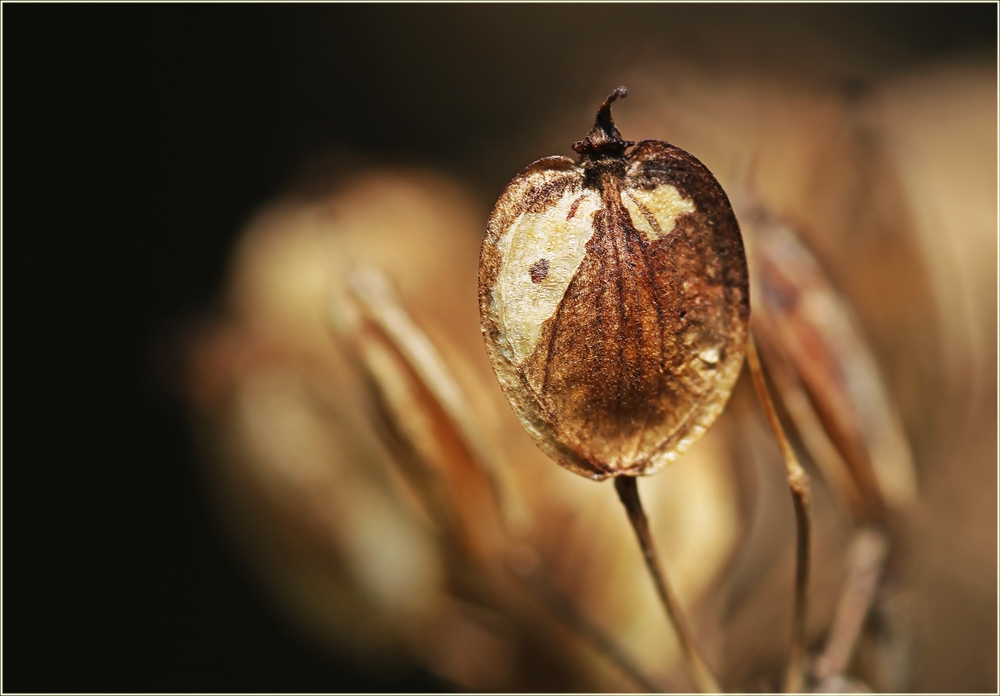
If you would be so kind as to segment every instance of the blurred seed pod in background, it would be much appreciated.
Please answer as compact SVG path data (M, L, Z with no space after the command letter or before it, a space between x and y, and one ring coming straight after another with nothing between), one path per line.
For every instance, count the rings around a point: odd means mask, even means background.
M236 530L285 605L313 634L371 665L417 663L464 688L578 688L633 689L636 685L614 665L603 665L599 650L559 614L562 601L624 644L652 679L667 680L671 640L616 504L601 488L551 467L507 409L482 350L475 299L478 222L468 193L441 177L421 172L373 171L348 180L326 197L310 200L290 198L263 211L245 235L233 264L225 319L208 328L195 343L191 385L219 491ZM663 536L677 541L664 551L675 565L679 594L696 601L735 547L739 511L725 438L719 435L691 454L697 462L649 494ZM497 596L488 584L517 582L541 574L548 589L523 591L541 605L541 616ZM538 660L540 634L560 659ZM560 596L556 606L546 600L547 592Z

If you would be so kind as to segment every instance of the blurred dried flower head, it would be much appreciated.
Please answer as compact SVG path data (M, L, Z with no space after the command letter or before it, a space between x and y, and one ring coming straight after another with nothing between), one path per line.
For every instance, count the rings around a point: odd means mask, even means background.
M552 465L523 431L492 376L478 327L475 271L489 203L443 175L421 170L373 169L342 178L321 194L292 191L257 214L236 249L222 308L190 344L188 392L217 495L232 532L293 621L330 648L379 670L419 665L461 689L618 691L691 688L630 530L612 490ZM814 566L808 632L811 648L823 648L843 588L854 521L867 508L845 480L869 470L893 523L895 563L884 611L889 630L866 630L844 682L891 690L937 684L973 660L968 684L995 672L996 424L996 73L979 65L956 65L861 89L835 90L746 72L724 78L682 65L661 65L626 77L633 96L615 115L620 129L633 137L666 139L698 155L715 173L733 201L750 252L751 282L754 318L766 354L794 371L771 374L802 454L816 481ZM794 529L778 455L744 375L720 420L681 460L642 482L644 500L672 582L722 683L732 689L775 688L788 643ZM778 312L782 281L799 293L798 314Z
M194 353L193 390L216 461L219 486L236 527L284 602L309 629L364 661L413 660L466 688L522 688L549 683L550 675L535 675L522 650L551 618L536 618L526 609L513 618L463 588L453 575L464 573L445 527L454 523L479 565L502 564L496 574L535 575L538 564L569 603L590 607L589 618L616 635L636 635L637 654L658 675L671 641L614 500L604 490L552 468L509 413L482 352L474 294L479 222L469 195L453 183L428 173L382 171L358 176L320 200L287 199L262 212L243 238L233 268L225 318L203 334ZM696 599L733 549L737 509L724 438L711 438L691 456L705 462L679 470L674 483L651 492L659 527L678 542L667 550L683 597ZM612 667L578 667L567 657L551 669L584 689L592 671L607 689L632 688ZM436 495L448 498L443 516L433 509ZM503 519L492 497L493 489L503 494ZM564 627L545 628L557 644ZM449 413L448 392L459 404ZM429 366L421 361L420 350L430 353Z

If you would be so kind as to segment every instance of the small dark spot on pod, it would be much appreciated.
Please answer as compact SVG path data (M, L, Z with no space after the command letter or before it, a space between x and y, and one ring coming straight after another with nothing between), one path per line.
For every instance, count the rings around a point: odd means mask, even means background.
M547 259L541 258L530 267L529 272L532 283L537 284L541 283L547 276L549 267L549 263Z

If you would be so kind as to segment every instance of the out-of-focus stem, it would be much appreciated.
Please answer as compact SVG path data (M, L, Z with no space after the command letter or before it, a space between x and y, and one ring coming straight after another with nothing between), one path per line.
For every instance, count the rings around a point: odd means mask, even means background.
M784 689L786 693L801 692L805 685L805 634L807 607L807 592L809 573L810 542L809 481L786 436L779 420L767 388L753 336L749 335L748 339L747 362L757 394L779 446L785 464L788 484L791 493L795 513L797 534L794 606L793 613L793 631L791 653L784 683Z
M816 662L814 674L820 681L842 673L848 666L866 617L874 601L889 548L889 541L883 531L869 527L857 531L848 554L849 566L847 580L837 608L827 642L823 652Z
M721 689L716 679L707 666L696 648L690 631L679 605L662 571L651 536L648 521L642 508L635 478L630 476L617 476L615 480L615 487L637 536L644 558L669 619L677 634L683 652L687 660L692 677L698 689L704 693L721 693Z
M497 458L472 415L468 402L447 364L434 344L400 303L390 282L381 272L373 268L364 268L354 272L350 278L349 291L366 316L378 326L394 349L403 357L407 366L417 377L447 416L455 434L466 447L471 455L468 460L485 478L500 514L504 517L505 501L498 474L499 466Z
M761 329L765 322L755 322L755 339L760 339L758 349L780 399L790 416L805 446L826 482L838 506L845 515L850 515L855 519L870 519L882 506L877 490L867 487L862 490L858 486L874 479L870 477L855 478L846 461L828 435L793 366L785 355L774 346L774 342Z

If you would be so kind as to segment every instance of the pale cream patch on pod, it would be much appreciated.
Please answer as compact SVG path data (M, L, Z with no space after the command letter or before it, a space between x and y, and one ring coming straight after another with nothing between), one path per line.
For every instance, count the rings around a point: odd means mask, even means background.
M586 244L594 234L593 215L601 206L601 199L596 191L567 190L557 202L543 211L522 213L501 237L498 243L504 262L500 270L492 311L499 319L515 365L520 365L533 351L540 336L542 324L555 313L584 256Z
M644 233L651 242L667 236L672 232L678 218L683 215L694 211L695 207L692 201L683 197L675 187L665 183L651 190L644 190L637 188L629 188L621 193L621 198L635 228Z

